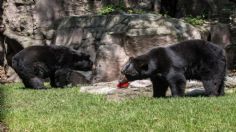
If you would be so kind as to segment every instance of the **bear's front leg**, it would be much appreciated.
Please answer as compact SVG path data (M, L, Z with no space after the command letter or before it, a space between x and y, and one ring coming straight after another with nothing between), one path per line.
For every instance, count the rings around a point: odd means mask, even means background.
M202 80L203 85L205 89L206 96L218 96L221 94L219 93L224 91L221 91L221 86L222 84L221 85L221 80L213 79L209 80Z
M56 82L55 79L55 73L54 72L50 74L50 83L51 87L53 87L57 88Z
M155 76L151 77L151 79L153 87L153 97L164 97L166 96L166 92L168 88L169 85L168 84L167 80L163 77L158 76Z
M176 74L172 76L171 76L167 79L169 83L171 91L172 96L175 97L180 97L184 96L186 84L186 80L184 76L185 75L180 74Z

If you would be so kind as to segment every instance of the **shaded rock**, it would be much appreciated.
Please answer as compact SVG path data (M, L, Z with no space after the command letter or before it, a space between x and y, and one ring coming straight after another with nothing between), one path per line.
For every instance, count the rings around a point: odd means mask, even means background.
M17 41L14 39L12 39L8 37L4 36L4 40L3 40L4 42L2 43L2 47L5 53L6 61L7 61L7 65L11 66L12 64L12 57L17 53L23 49L22 45Z
M4 50L3 43L4 45L3 36L0 35L0 66L3 66L4 64L4 56L5 58L4 54L5 56Z
M125 15L92 16L68 17L61 20L56 30L55 41L57 44L66 45L75 49L77 48L90 54L92 59L95 63L95 67L93 70L93 82L110 81L118 79L120 72L119 72L121 67L126 61L130 56L136 56L149 50L154 47L159 46L163 46L167 44L171 44L180 41L190 39L200 39L201 35L197 29L181 20L174 19L162 17L161 15L149 14L137 15L123 14Z
M212 27L210 22L204 22L203 25L197 25L195 26L199 31L201 35L201 38L204 40L210 41L211 37L211 33L210 30L211 32L211 27Z
M236 44L236 12L232 17L231 26L230 30L231 36L231 38L232 44Z
M211 30L210 32L211 36L210 41L214 43L219 45L220 47L224 48L230 44L231 44L231 41L230 28L229 24L225 24L217 23L219 24L215 24L211 26Z
M178 4L178 0L160 0L160 13L170 15L168 16L175 17L176 16L177 6Z
M225 48L226 52L227 60L227 65L228 69L235 69L236 67L236 45L229 45Z
M225 6L225 5L230 3L229 2L228 0L223 1L221 0L179 0L177 3L176 8L176 12L175 16L179 18L181 17L188 16L200 16L204 15L206 17L210 18L215 15L220 13Z

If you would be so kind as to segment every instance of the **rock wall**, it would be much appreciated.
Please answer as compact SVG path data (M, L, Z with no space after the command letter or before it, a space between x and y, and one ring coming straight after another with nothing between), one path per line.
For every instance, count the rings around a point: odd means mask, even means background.
M55 28L55 38L53 43L60 45L64 45L90 53L91 57L95 63L95 67L92 74L93 82L107 81L111 81L117 79L120 73L119 72L121 67L127 59L131 56L136 56L145 52L154 47L158 46L162 46L168 44L172 44L183 40L192 39L201 39L201 36L198 30L189 24L185 23L181 20L170 18L163 17L160 15L149 14L139 15L133 15L125 14L127 15L89 16L81 16L67 17L61 20L57 28Z
M121 5L129 9L136 9L140 10L166 14L175 17L182 17L188 15L196 16L203 13L210 14L219 14L223 8L224 5L229 4L228 0L223 1L221 0L201 0L202 2L194 0L131 0L78 0L80 1L69 0L0 0L0 42L1 46L0 51L0 64L5 65L11 65L11 57L22 49L29 46L36 45L64 45L78 50L82 50L90 54L92 59L95 63L95 69L92 70L93 82L106 81L110 81L118 78L121 65L126 61L128 57L138 55L156 46L162 46L168 44L175 43L183 40L200 38L219 43L223 48L233 43L236 37L231 37L234 32L229 24L225 23L221 24L210 24L205 28L194 27L184 22L183 20L151 14L128 14L108 15L104 16L95 14L105 5L113 4L114 5ZM10 69L7 77L16 80L16 76ZM230 18L226 15L227 20ZM221 18L220 20L226 20ZM235 54L233 52L229 54Z

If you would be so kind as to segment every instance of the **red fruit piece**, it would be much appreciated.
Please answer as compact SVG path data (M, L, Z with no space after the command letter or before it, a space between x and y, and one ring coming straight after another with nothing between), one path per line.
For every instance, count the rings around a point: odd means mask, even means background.
M128 82L123 82L125 83L118 83L117 86L119 88L126 88L130 85L129 84Z

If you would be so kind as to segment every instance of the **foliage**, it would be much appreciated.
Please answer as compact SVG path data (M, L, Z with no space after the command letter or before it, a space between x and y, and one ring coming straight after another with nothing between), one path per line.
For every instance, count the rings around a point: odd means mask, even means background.
M196 26L200 25L199 26L203 25L205 21L204 16L198 16L194 17L192 16L188 16L184 18L185 22L186 22L192 25Z
M134 99L117 102L108 101L104 96L80 93L78 88L51 89L43 90L22 89L23 85L21 84L8 85L0 86L1 97L1 103L0 107L1 113L1 120L5 122L8 126L10 131L14 132L29 131L37 131L48 132L59 131L63 132L80 131L151 131L236 131L236 124L235 120L236 116L236 107L235 103L236 97L236 93L229 94L223 97L197 97L175 98L156 99L149 97L138 97Z
M97 12L101 15L106 15L111 13L115 11L116 10L115 6L111 5L108 5L103 7Z
M142 14L147 13L143 10L139 9L130 9L126 12L129 14Z
M119 5L111 5L103 6L98 12L98 14L102 15L106 15L114 13L119 13L121 12L131 14L142 14L147 13L143 10L139 9L130 9L126 8L123 4Z

